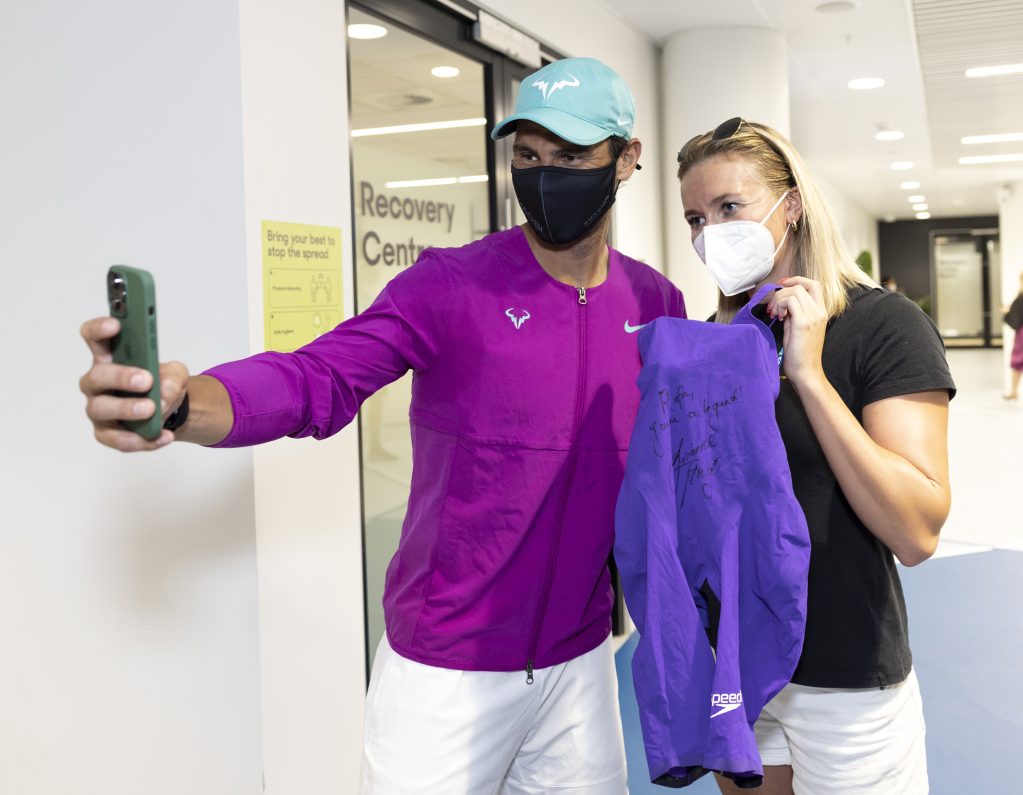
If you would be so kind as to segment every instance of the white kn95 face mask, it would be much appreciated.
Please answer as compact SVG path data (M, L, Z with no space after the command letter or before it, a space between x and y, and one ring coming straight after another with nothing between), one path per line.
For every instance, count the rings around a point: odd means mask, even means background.
M741 220L729 221L705 226L693 241L693 246L724 295L731 296L749 290L765 278L772 270L775 256L787 237L788 226L776 249L771 234L764 225L790 192L785 190L762 221Z

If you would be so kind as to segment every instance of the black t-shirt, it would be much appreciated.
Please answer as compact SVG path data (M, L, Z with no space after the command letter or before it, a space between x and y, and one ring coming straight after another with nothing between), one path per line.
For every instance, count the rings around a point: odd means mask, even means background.
M842 688L883 687L906 679L912 664L903 591L892 552L856 517L835 479L792 384L783 379L775 411L792 474L794 492L806 515L811 542L806 630L803 651L792 681L800 685ZM914 303L898 293L862 287L851 290L848 310L828 324L822 356L824 374L860 423L864 405L886 398L930 390L947 389L951 398L955 391L940 335L931 319ZM773 327L780 348L783 325L777 322Z

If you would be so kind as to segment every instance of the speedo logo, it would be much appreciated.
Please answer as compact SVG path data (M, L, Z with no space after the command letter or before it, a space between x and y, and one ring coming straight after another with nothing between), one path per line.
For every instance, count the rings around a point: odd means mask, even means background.
M712 694L712 709L717 708L718 712L714 712L709 716L713 718L737 709L742 706L742 696L741 691L733 693L716 693Z

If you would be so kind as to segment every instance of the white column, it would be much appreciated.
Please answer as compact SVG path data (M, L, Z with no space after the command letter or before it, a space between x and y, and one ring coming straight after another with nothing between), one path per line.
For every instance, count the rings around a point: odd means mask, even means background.
M690 317L704 319L716 308L716 288L692 248L688 228L684 222L678 181L675 175L676 153L686 141L734 116L768 124L787 136L789 132L789 100L786 43L781 33L761 28L732 27L728 28L697 28L679 31L664 43L661 67L664 155L667 166L664 170L663 197L667 274L685 293Z
M358 434L354 423L327 441L283 439L254 449L264 792L270 795L347 795L358 790L362 740L362 719L366 686ZM342 292L345 317L354 313L354 294L348 145L349 136L344 5L330 0L240 0L240 29L246 237L252 352L264 350L264 324L261 222L265 220L337 227L342 230L343 250Z
M1008 306L1017 295L1020 287L1020 274L1023 269L1023 181L1005 185L998 189L999 213L1002 303ZM1003 331L1003 348L1005 365L1003 369L1004 393L1009 391L1009 361L1014 341L1014 332L1001 322L1001 311L995 311L997 324Z

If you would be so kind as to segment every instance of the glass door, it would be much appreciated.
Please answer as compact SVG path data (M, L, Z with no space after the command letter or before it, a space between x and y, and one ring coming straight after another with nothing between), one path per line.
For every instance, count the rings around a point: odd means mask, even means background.
M488 234L492 228L489 178L485 73L485 64L352 5L349 9L349 37L353 194L357 311L365 310L390 279L413 264L424 247L460 246ZM368 655L371 661L384 630L381 600L387 566L397 547L408 501L412 464L408 417L411 377L406 376L365 401L360 416L361 428Z
M982 259L973 240L947 236L935 237L933 253L936 284L935 320L943 336L947 338L975 339L983 337L983 302Z
M1000 283L997 230L976 229L932 234L932 257L935 301L934 310L935 321L948 346L990 346L994 344L992 307L997 308L994 287Z
M514 136L507 136L495 142L495 149L498 226L502 230L525 223L525 217L514 195L509 168L512 161L512 140ZM495 109L495 117L499 119L514 113L514 105L522 80L534 70L517 64L505 62L495 80L505 89L501 95L504 103Z

